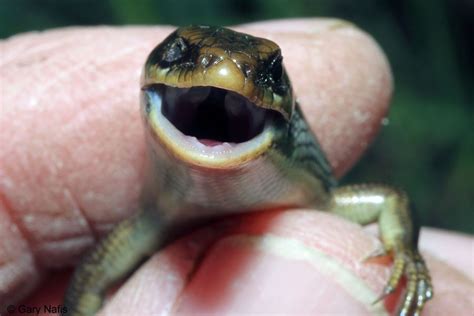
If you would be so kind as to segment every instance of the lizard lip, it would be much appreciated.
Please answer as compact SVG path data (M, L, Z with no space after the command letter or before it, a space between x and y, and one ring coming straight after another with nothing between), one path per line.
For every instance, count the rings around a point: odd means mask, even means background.
M218 88L210 87L177 88L160 84L156 84L144 88L144 100L151 126L159 140L176 156L193 164L213 167L235 165L255 158L270 146L273 134L271 120L274 115L273 111L258 107L237 93Z

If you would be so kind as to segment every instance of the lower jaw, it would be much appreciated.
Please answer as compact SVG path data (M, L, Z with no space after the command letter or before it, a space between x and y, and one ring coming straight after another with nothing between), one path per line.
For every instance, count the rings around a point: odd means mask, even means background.
M251 139L247 141L239 143L233 143L217 141L210 139L197 139L196 137L185 135L174 126L161 112L161 100L159 95L146 95L143 102L152 102L153 106L148 114L151 127L158 139L171 154L181 160L190 164L213 168L224 168L235 167L254 159L260 156L271 146L274 134L273 129L270 124L266 124L262 132Z
M223 144L223 142L210 139L197 139L200 143L208 147L213 147L218 146Z

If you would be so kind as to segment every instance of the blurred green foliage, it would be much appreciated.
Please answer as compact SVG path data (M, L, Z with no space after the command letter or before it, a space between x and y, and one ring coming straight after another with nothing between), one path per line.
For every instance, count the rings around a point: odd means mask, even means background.
M474 140L473 125L474 63L474 2L467 0L437 0L433 1L413 0L356 0L231 0L227 1L211 0L181 0L145 1L111 0L102 1L88 0L0 0L0 39L22 32L74 25L86 25L163 24L184 25L194 23L217 25L225 25L269 19L299 17L331 16L350 20L372 35L380 44L387 54L394 73L395 83L395 92L388 125L383 128L380 136L361 162L345 177L344 182L368 181L373 182L381 181L405 188L415 200L422 224L466 232L474 234Z

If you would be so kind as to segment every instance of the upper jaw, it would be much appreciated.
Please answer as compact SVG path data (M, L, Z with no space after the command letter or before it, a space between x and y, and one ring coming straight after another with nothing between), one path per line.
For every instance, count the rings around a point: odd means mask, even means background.
M260 107L279 112L285 119L290 120L294 106L293 93L290 85L288 89L287 93L280 95L276 93L270 88L257 84L252 76L249 77L243 69L240 61L234 60L228 56L224 57L221 51L219 58L215 57L216 61L204 67L201 63L197 63L193 68L187 68L182 65L171 66L167 68L163 68L155 64L147 66L143 71L141 80L142 86L149 86L155 84L164 84L168 86L184 88L190 88L200 86L208 86L236 92ZM289 80L285 72L284 77L289 86ZM200 56L201 59L207 56Z
M273 111L259 108L244 98L232 92L211 87L196 87L189 89L181 89L160 84L143 87L142 92L142 103L143 113L151 129L152 134L165 149L178 159L192 165L211 168L234 168L259 157L267 151L273 143L275 132L273 125Z

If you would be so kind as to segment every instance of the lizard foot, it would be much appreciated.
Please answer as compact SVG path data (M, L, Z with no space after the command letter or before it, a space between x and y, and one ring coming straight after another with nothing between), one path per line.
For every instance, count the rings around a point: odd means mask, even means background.
M395 251L394 263L391 275L384 289L382 295L373 303L376 303L395 291L400 282L403 275L407 278L407 287L402 301L398 310L397 315L404 316L412 315L415 316L419 316L426 302L433 297L433 289L428 269L421 255L417 251L405 250L399 251Z

